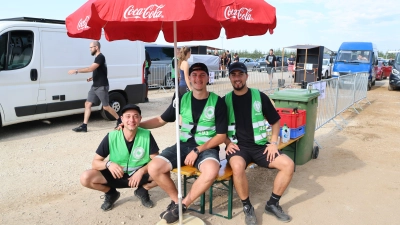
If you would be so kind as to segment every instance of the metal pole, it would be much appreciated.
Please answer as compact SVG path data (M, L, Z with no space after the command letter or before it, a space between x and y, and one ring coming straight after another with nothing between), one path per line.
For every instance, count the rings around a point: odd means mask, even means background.
M304 66L304 75L303 82L307 81L306 80L306 69L307 63L308 49L306 49L305 63Z
M181 182L181 171L180 148L179 127L179 104L178 77L175 77L175 114L176 118L175 122L176 130L176 138L177 156L178 184L178 194L179 216L179 224L182 225L183 220L182 209L182 203ZM177 46L177 30L176 21L173 22L174 44L174 54L176 54ZM175 56L174 62L175 66L175 70L177 70L178 69L177 64L177 57Z

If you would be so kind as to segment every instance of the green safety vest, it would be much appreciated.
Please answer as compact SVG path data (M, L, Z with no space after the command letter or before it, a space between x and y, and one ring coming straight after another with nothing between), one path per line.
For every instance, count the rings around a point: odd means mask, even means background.
M172 66L172 64L171 64L171 77L173 80L176 76L175 70ZM174 56L173 61L172 63L173 63L174 63L174 61L175 57Z
M123 168L124 173L130 174L134 172L138 169L145 165L151 160L149 155L150 141L150 131L142 128L138 128L132 150L130 155L126 144L124 135L122 130L110 132L108 137L110 153L110 161L119 165Z
M215 118L215 109L218 99L218 95L212 92L210 92L208 99L201 115L197 124L193 123L193 116L192 109L191 105L192 91L191 91L184 94L181 101L180 108L180 114L182 118L182 124L180 130L180 140L185 143L189 138L194 137L191 131L196 125L196 130L194 136L196 142L199 145L203 144L209 140L216 135Z
M145 68L146 68L150 67L148 66L148 62L149 61L145 60Z
M260 90L249 88L251 92L252 100L252 123L255 143L258 145L264 145L268 142L267 137L264 116L262 110L261 95L259 91ZM235 118L232 100L232 92L229 92L225 97L225 101L227 106L228 114L228 132L227 134L231 141L236 144L238 141L236 137Z

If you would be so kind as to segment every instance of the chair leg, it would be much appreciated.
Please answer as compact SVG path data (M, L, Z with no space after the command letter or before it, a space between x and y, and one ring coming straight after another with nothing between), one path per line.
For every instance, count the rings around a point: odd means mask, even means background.
M228 198L228 217L226 218L231 219L232 217L232 209L233 193L233 177L231 177L231 179L229 181Z

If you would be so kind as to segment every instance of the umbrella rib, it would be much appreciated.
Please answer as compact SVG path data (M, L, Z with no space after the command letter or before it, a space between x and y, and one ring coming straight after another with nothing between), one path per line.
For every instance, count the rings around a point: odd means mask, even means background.
M108 23L110 21L106 21L106 22L102 28L104 29L104 28Z

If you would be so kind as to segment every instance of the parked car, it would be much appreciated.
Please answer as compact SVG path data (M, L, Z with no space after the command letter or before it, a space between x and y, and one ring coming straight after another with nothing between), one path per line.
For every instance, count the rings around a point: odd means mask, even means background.
M250 58L241 58L238 60L246 65L248 70L254 71L256 67L257 63L254 59Z
M256 62L255 70L257 70L259 72L264 71L266 70L266 66L267 64L265 60L265 57L262 57L256 60Z
M280 70L281 70L282 64L282 56L276 56L277 64L277 68L275 69ZM288 70L288 59L285 55L284 57L283 64L283 72L287 72Z
M322 69L321 74L321 78L325 79L330 78L331 78L331 72L332 64L330 63L330 59L323 59Z
M382 80L388 78L390 75L393 67L388 65L388 60L379 60L378 63L376 78L378 80Z
M389 61L389 65L392 66L392 71L389 77L389 81L388 90L391 91L395 89L399 89L400 87L400 53L399 51L396 55L395 59Z

